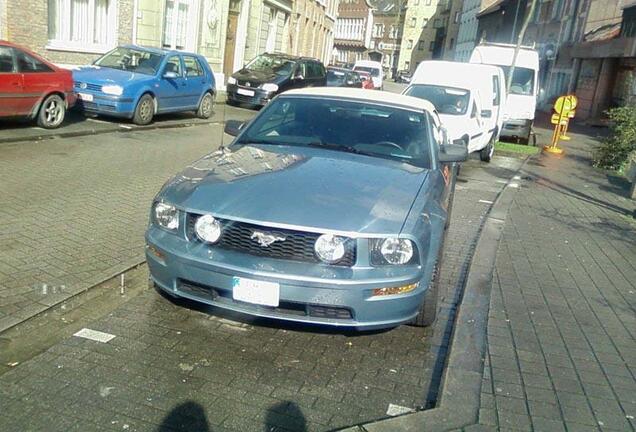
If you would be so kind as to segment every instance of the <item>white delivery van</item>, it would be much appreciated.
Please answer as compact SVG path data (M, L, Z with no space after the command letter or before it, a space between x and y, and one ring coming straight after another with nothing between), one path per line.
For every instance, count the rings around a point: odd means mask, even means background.
M469 152L480 152L481 161L489 162L493 156L495 143L499 137L503 122L503 108L505 101L505 79L501 67L446 61L423 61L418 65L409 85L403 94L429 100L435 107L448 134L449 141L466 145Z
M504 114L504 125L501 136L518 140L525 143L529 142L535 115L538 91L539 61L539 56L537 51L528 47L522 47L518 53ZM470 59L470 63L496 65L502 68L507 80L514 54L515 46L506 44L482 43L474 49Z
M381 63L376 61L364 60L359 60L355 62L353 69L355 71L361 71L370 73L374 87L374 89L383 89L383 82L384 78L383 69Z

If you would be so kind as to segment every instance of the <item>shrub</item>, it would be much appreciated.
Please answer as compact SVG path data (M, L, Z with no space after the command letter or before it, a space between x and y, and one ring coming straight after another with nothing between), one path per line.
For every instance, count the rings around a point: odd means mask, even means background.
M621 169L627 161L630 153L636 150L636 106L628 106L610 109L607 113L611 121L610 134L595 150L593 156L595 166L607 169Z

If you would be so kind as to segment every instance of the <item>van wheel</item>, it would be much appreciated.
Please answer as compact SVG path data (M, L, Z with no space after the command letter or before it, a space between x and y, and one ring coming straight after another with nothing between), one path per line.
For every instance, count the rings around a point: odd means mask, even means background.
M146 94L141 97L135 109L133 119L133 123L140 125L147 125L151 123L154 115L154 102L153 98L148 94Z
M37 117L37 125L43 128L50 129L57 128L63 121L65 117L66 108L64 100L59 96L54 94L47 97L43 102L39 110Z
M481 161L485 162L489 162L491 161L494 154L495 146L494 139L495 141L494 136L493 136L487 145L487 146L480 150L480 157Z
M210 118L213 113L214 99L211 93L207 92L202 98L197 111L197 117L202 119L206 119Z

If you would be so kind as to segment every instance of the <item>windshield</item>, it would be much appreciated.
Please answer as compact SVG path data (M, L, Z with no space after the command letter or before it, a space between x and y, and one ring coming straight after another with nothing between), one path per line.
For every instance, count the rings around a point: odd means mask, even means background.
M261 114L255 118L237 143L242 144L264 144L325 147L331 151L342 151L401 161L420 167L426 168L430 166L430 145L427 118L423 113L400 108L357 101L353 102L336 99L301 97L281 97L271 102Z
M163 55L153 53L146 51L129 48L120 47L111 51L95 61L94 64L103 67L117 69L149 75L155 75L162 61Z
M246 69L252 71L263 72L271 74L272 73L283 76L290 75L292 72L296 63L295 61L289 59L265 54L266 55L260 55L251 61L245 68Z
M327 72L327 85L333 85L342 84L345 82L346 78L346 72L337 70L332 70L328 69Z
M534 79L535 71L531 69L515 66L514 72L510 89L510 94L525 95L534 95ZM507 81L509 74L510 66L500 66L504 71L505 76Z
M355 72L356 71L361 71L368 72L371 76L376 77L380 76L380 71L378 68L359 66L354 67Z
M409 96L425 99L432 103L435 107L439 114L458 115L462 115L466 114L469 105L470 93L468 90L430 85L413 85L406 90L405 94Z

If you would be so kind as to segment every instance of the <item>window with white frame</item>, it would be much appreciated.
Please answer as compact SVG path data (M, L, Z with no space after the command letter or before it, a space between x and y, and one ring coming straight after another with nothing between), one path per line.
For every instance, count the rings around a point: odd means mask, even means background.
M378 23L374 24L373 33L373 37L379 37L379 38L383 37L384 29L384 25L382 24L376 24Z
M48 0L48 47L55 49L64 49L83 52L93 52L100 53L108 51L116 45L116 24L116 0Z
M166 0L162 44L164 48L183 50L187 49L193 50L194 31L196 30L196 23L193 18L195 13L193 0Z

